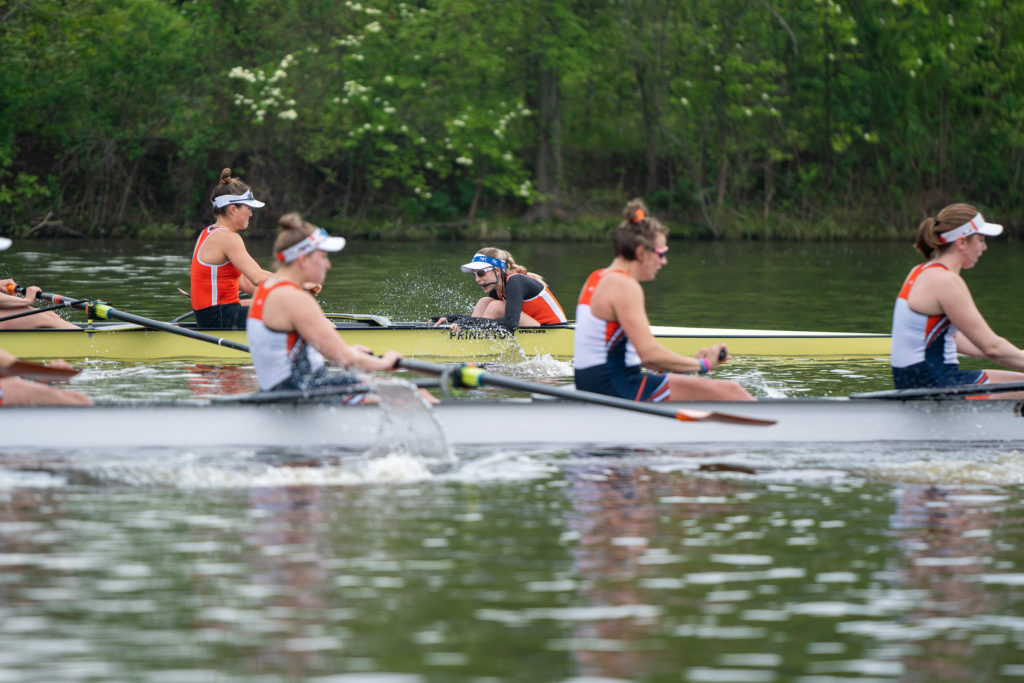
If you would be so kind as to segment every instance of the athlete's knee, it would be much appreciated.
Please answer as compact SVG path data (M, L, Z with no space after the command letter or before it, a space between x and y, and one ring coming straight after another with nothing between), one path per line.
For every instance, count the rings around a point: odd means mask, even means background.
M729 380L722 380L719 388L723 396L724 400L756 400L746 389L736 382Z
M493 318L497 318L504 317L505 311L505 305L502 301L491 299L484 309L484 317Z

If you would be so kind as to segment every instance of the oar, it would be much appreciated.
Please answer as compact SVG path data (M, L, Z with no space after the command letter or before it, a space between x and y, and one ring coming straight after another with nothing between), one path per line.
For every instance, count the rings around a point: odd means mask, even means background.
M984 395L1017 391L1024 391L1024 381L1002 383L961 385L941 387L924 387L856 393L849 396L854 399L888 399L943 398L977 395Z
M32 310L0 318L0 323L45 312L66 308L72 306L76 303L80 303L88 301L84 299L65 302L45 307L33 308Z
M4 367L0 367L0 377L12 377L16 376L45 382L66 380L78 374L81 370L71 367L52 366L22 360L18 360Z
M686 421L716 421L736 424L766 426L775 424L776 421L718 412L676 408L669 405L638 402L591 392L571 390L494 374L485 371L481 368L466 364L440 365L402 358L396 366L423 373L444 376L450 374L454 384L460 387L473 388L489 385L520 391L545 395L567 400L597 404Z
M249 349L247 345L207 334L183 328L167 323L123 312L102 302L94 301L78 300L71 301L69 305L85 311L88 316L103 319L114 319L132 323L152 329L159 330L249 353ZM60 303L70 298L45 292L39 292L36 297L56 303ZM17 293L23 293L25 288L8 285L8 290Z

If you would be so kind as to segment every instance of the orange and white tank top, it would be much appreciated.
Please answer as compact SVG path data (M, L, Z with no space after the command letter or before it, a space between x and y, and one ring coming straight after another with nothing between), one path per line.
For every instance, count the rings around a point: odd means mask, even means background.
M514 273L508 277L520 277L527 278L529 284L535 283L540 286L540 292L528 298L524 298L521 311L534 319L541 325L565 323L567 319L561 306L545 283L522 273Z
M284 332L275 330L267 326L263 319L264 307L269 293L280 287L294 287L298 289L298 285L288 280L282 280L267 286L265 281L259 285L254 295L248 315L246 328L249 346L260 390L270 390L299 372L313 374L326 365L325 358L315 349L306 343L297 332Z
M204 229L197 239L192 258L190 272L190 293L192 309L199 310L212 306L240 302L238 281L241 273L229 260L220 264L206 263L199 258L199 253L207 238L215 231L221 229L228 230L226 226L212 225Z
M941 263L928 262L917 266L911 270L900 291L894 307L891 342L891 366L901 368L927 361L931 364L956 364L957 360L956 344L954 338L958 331L945 314L931 315L923 314L911 309L908 301L910 293L917 278L924 270L935 267L946 269Z
M603 277L614 272L626 274L623 270L605 268L593 272L588 278L581 293L577 306L574 339L574 369L579 370L607 364L612 350L621 345L625 345L624 354L616 352L615 356L622 359L622 364L627 367L637 366L641 364L640 357L619 323L602 319L593 314L590 304L594 292Z

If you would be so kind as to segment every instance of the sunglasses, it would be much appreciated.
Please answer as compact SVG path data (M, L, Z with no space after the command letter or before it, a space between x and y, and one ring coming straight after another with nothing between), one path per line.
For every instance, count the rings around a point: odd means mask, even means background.
M661 259L667 259L667 253L670 247L667 246L659 248L647 248L652 252L657 255Z

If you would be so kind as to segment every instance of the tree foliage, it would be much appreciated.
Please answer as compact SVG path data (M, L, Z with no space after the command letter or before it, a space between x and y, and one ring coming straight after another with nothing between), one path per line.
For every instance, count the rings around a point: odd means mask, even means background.
M486 217L613 215L629 196L644 195L655 209L699 235L832 237L838 216L859 223L863 233L884 235L949 201L965 199L1008 217L1022 206L1020 180L1024 158L1024 6L1005 0L937 5L921 0L534 0L483 4L466 0L246 0L22 0L0 4L0 222L7 233L54 225L66 231L92 232L157 223L192 227L207 216L206 196L221 167L231 166L280 212L299 209L316 220L397 224L463 223Z

